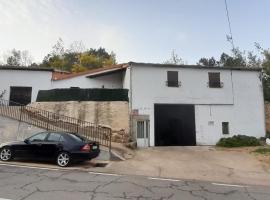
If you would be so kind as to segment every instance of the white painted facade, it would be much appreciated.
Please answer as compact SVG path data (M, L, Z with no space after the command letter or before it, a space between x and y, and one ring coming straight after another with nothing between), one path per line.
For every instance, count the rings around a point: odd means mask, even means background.
M32 87L32 97L31 102L36 101L36 98L39 90L47 90L52 88L52 81L51 83L52 75L52 71L23 70L5 69L1 69L0 72L0 93L5 90L6 91L3 98L7 100L9 100L10 94L10 87Z
M92 78L88 78L87 75L76 76L76 77L60 80L53 81L53 88L68 88L72 87L89 88L107 88L111 89L116 88L122 88L123 85L122 82L123 75L122 77L122 72L118 72L120 73L114 73L98 77Z
M131 73L127 73L130 78L130 100L131 110L139 111L139 115L148 115L150 120L150 146L155 146L154 139L155 135L154 124L154 104L194 104L195 110L196 145L214 145L221 137L230 137L234 135L241 134L250 136L261 137L265 136L264 105L262 83L260 79L260 71L224 69L220 68L219 69L205 68L206 69L191 67L192 68L183 67L143 64L137 64L133 67L132 62L130 68ZM221 81L225 85L221 88L208 88L208 72L220 72ZM167 71L178 71L179 80L181 83L181 87L169 87L166 85L167 77ZM229 135L222 135L222 122L229 122Z
M11 86L17 86L32 87L32 102L35 101L39 90L46 90L58 88L68 88L72 87L89 88L123 88L129 90L129 98L130 112L136 111L145 118L149 118L149 142L150 146L155 146L154 107L155 104L191 104L195 106L196 145L214 145L221 137L230 137L234 135L240 134L258 137L265 137L264 104L262 83L260 79L260 71L256 70L242 70L218 68L202 68L165 65L161 65L137 63L130 63L126 69L109 74L105 74L90 78L85 75L75 77L62 80L52 81L52 71L12 70L0 70L0 92L6 90L4 99L9 99L9 90ZM208 72L220 72L220 78L223 83L223 88L208 88ZM167 77L167 71L178 71L178 78L181 83L180 87L169 87L166 85ZM222 135L222 122L229 122L229 135ZM132 127L132 118L130 121Z

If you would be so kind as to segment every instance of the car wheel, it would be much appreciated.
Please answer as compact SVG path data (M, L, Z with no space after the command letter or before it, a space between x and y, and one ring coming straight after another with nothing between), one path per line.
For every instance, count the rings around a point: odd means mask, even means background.
M66 152L60 152L57 157L57 165L59 165L61 167L65 167L69 165L70 161L70 157L68 153Z
M4 147L0 152L0 159L3 161L10 161L11 160L13 155L12 156L12 152L10 148L8 147Z

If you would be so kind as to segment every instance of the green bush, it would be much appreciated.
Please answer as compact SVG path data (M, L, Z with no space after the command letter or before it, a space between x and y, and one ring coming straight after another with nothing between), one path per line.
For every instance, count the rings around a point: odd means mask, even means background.
M259 140L257 138L249 136L241 135L235 135L235 136L227 138L221 138L217 144L217 146L224 147L238 147L255 146L259 146L261 145Z

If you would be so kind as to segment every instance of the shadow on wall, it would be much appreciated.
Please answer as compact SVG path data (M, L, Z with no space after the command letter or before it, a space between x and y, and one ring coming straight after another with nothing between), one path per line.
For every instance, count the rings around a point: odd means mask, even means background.
M36 133L41 132L46 130L42 129L41 129L23 122L19 122L19 121L4 117L0 116L0 143L2 143L12 141L17 141L17 140L21 141L27 138Z

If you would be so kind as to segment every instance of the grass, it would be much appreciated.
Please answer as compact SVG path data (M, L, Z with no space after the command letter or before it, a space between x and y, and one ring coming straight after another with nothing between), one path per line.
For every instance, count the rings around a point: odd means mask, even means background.
M270 147L261 147L257 149L252 152L257 153L265 155L270 155Z
M229 147L227 148L234 147L244 147L255 146L259 146L261 145L259 140L257 138L249 136L241 135L235 135L235 136L227 138L221 138L217 144L217 146L224 147Z

